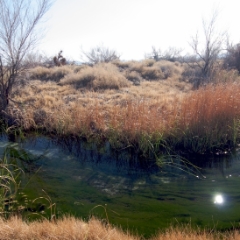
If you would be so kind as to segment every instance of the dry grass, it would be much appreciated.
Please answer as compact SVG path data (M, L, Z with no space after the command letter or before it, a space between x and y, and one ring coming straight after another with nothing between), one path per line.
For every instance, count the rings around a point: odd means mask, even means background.
M55 67L51 68L41 67L40 66L32 69L29 71L29 74L31 79L48 80L59 82L58 81L68 74L72 73L75 70L74 67L64 65L66 66Z
M231 232L227 232L223 233L219 232L199 230L194 230L189 227L185 227L187 228L171 228L167 231L165 233L159 234L156 238L152 238L152 240L221 240L236 240L240 239L240 236L239 231L236 230Z
M179 63L175 63L167 61L161 61L157 62L152 59L148 59L138 62L136 61L126 62L123 68L121 64L119 64L119 62L115 63L121 70L121 68L125 69L128 75L132 72L137 72L143 79L148 80L157 80L168 79L169 77L178 76L183 71Z
M121 239L130 240L138 239L117 229L113 227L107 227L103 225L100 221L93 219L87 223L81 220L69 217L59 220L56 222L50 222L46 220L40 222L38 221L33 222L29 223L23 221L17 218L12 218L6 221L1 219L0 222L0 230L1 234L0 239L2 240L19 239L17 240L26 239L38 239L36 240L45 239L59 239L63 240L64 239L68 240L72 239L87 240L97 240L101 239L110 240L114 240Z
M65 76L60 82L61 85L72 84L76 86L76 88L86 88L95 90L108 89L120 89L120 88L129 86L130 84L127 80L118 70L116 66L110 63L101 63L92 67L88 66L87 66L78 72L76 73L72 73Z
M191 93L189 96L185 97L176 109L175 129L176 129L175 137L177 140L179 134L179 141L184 148L190 148L196 152L203 151L203 152L209 148L212 148L231 144L234 145L239 138L240 100L240 83L235 83L231 84L209 85Z
M71 217L60 219L56 221L46 221L48 220L30 222L28 223L18 218L14 217L8 220L0 219L0 233L1 231L0 240L8 240L12 239L25 240L35 239L37 240L46 239L50 240L65 239L69 240L73 239L86 240L138 240L143 239L142 237L134 236L112 226L102 224L99 220L92 219L87 222ZM156 240L211 240L215 239L230 240L235 240L240 239L240 235L238 231L234 231L227 233L212 233L204 231L196 231L189 228L181 229L176 229L172 228L164 233L160 233L155 237L149 239Z
M79 136L90 137L96 136L105 139L124 142L128 144L136 144L144 138L153 142L161 136L168 141L172 148L182 147L195 152L203 152L213 148L235 143L239 139L240 99L240 85L236 80L236 76L231 71L229 75L230 81L216 85L209 85L193 92L190 82L179 80L184 69L182 64L164 61L156 62L150 61L124 63L124 70L120 71L123 67L119 62L104 64L99 64L92 67L88 66L75 67L69 66L71 72L61 79L59 83L52 81L31 80L23 86L18 86L15 90L14 100L23 104L12 106L10 110L15 117L17 112L18 123L25 129L31 129L39 126L50 132L54 132L63 135L74 134ZM140 76L142 72L137 72L138 68L150 68L169 69L170 73L167 79L158 81L148 81ZM134 85L123 76L127 72L132 77L141 78L141 85ZM226 72L222 78L227 78Z

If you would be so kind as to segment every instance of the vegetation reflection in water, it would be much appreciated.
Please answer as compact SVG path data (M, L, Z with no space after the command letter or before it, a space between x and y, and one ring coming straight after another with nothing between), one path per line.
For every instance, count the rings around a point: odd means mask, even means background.
M205 228L220 230L230 229L234 227L239 227L240 217L238 211L240 207L240 194L239 190L240 178L240 163L239 158L231 156L221 157L204 157L196 159L191 158L192 162L201 168L201 175L196 176L180 169L174 165L160 166L154 160L144 159L128 151L117 152L110 149L108 145L99 148L82 143L70 144L58 143L43 137L38 137L18 144L37 160L31 164L32 172L26 173L28 183L24 191L28 197L33 199L42 195L42 189L47 192L51 199L57 206L57 215L69 214L83 218L94 215L104 219L108 218L110 222L137 233L149 236L161 229L167 228L171 225L186 223L191 223L192 227L199 226ZM7 142L2 139L1 146L2 151L6 146Z

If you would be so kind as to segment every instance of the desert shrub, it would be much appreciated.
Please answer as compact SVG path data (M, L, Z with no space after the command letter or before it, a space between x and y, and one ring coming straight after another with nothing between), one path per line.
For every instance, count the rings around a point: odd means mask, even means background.
M51 69L50 79L49 80L55 81L57 82L65 76L73 71L70 66L62 66L58 67L55 67Z
M194 88L198 88L202 80L202 73L200 68L195 64L190 64L192 65L186 64L188 65L184 65L184 69L181 76L180 80L182 81L186 81L192 83Z
M144 66L145 65L141 62L136 61L132 61L130 62L129 63L129 70L131 71L135 71L141 73L142 69Z
M152 80L163 79L164 77L164 75L161 69L156 66L152 66L150 67L143 67L142 70L141 74L143 78L144 78L148 80Z
M80 71L85 68L86 68L86 65L82 64L84 65L78 65L72 66L73 68L73 72L76 73Z
M100 46L95 47L90 50L89 52L84 52L83 50L83 54L87 60L90 64L96 64L101 63L103 62L108 63L115 60L119 60L120 56L115 50L111 49L108 48L100 45Z
M181 52L183 51L180 49L178 49L174 47L170 47L164 51L160 50L162 49L157 49L156 47L152 46L152 52L147 54L146 53L146 58L148 58L157 61L165 60L173 62L181 60L180 61L182 60Z
M142 78L141 76L138 72L134 71L125 71L124 76L125 74L125 76L129 81L133 82L134 85L140 85L141 80L142 82Z
M111 62L113 63L112 64L116 65L119 69L120 71L125 69L129 67L130 62L124 62L119 60L115 60Z
M220 68L216 68L214 74L212 82L215 84L222 83L230 83L235 82L240 80L240 76L239 75L238 70L234 69L228 70Z
M93 80L95 79L95 76L94 71L92 67L87 67L76 73L71 73L67 75L61 80L60 81L60 85L73 84L74 84L76 88L82 88L84 87L91 88Z
M236 44L238 45L228 47L226 56L224 58L224 67L227 69L237 69L237 70L240 74L240 44Z
M211 81L209 82L205 82L205 84L203 85L209 84L228 83L232 82L239 81L240 79L238 72L238 70L234 69L230 69L228 70L223 68L222 64L219 61L211 70ZM192 83L194 88L198 88L200 85L202 81L203 76L201 71L197 65L196 64L192 64L190 65L188 64L184 66L184 70L181 77L181 80L187 81L191 83Z
M95 90L102 89L118 89L122 87L126 87L129 86L129 83L125 77L119 72L117 67L110 63L100 63L102 64L98 64L93 67L87 66L78 72L76 73L72 73L65 76L60 82L61 85L70 84L74 84L76 88L90 88Z
M157 62L153 59L146 59L142 61L142 63L144 66L151 67L152 66Z
M161 61L156 62L154 66L156 66L160 68L164 76L164 79L166 79L173 76L174 75L178 75L180 74L180 70L179 63L177 62L173 62L175 63L168 61L163 60Z
M45 80L49 79L50 74L51 70L49 68L43 67L36 67L34 68L29 71L30 77L30 79L34 79Z
M164 76L161 70L162 69L157 66L153 65L155 61L150 59L151 60L146 60L139 62L131 62L130 67L129 66L130 71L134 71L138 72L141 76L143 78L147 80L154 80L163 79L164 77Z
M58 67L49 68L43 67L38 67L31 69L29 73L30 73L30 79L48 80L57 82L61 79L66 75L72 72L73 71L71 67L69 66L62 66Z

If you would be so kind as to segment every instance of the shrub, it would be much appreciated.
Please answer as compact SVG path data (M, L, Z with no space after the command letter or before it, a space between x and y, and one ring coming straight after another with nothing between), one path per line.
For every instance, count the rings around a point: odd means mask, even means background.
M219 68L215 67L212 81L214 84L223 83L232 83L240 80L239 74L238 71L239 70L233 69L228 70L224 69L220 66Z
M161 72L161 68L159 68L156 66L153 66L149 67L143 67L142 70L141 74L143 78L147 79L148 80L152 80L163 79L164 77L164 75L162 71Z
M146 59L142 61L142 63L144 66L151 67L152 66L157 62L153 59Z
M115 60L119 60L120 56L115 50L110 49L103 46L98 46L94 48L93 48L88 52L83 52L83 53L87 59L88 62L92 64L95 64L103 62L107 63Z
M164 79L166 79L173 76L175 73L175 75L179 75L180 73L180 67L178 65L180 64L177 62L173 62L175 63L168 61L163 60L161 61L156 62L155 66L159 67L161 70L164 76Z
M113 63L112 64L116 65L119 69L121 71L129 67L130 63L131 62L124 62L119 60L115 60L111 62Z
M134 71L138 72L141 76L143 78L147 80L154 80L163 79L164 77L163 72L162 74L161 68L157 67L158 66L152 65L156 61L152 60L145 60L141 62L131 62L130 67L130 71Z
M237 70L231 69L228 70L223 68L221 64L215 64L211 71L211 84L226 83L234 82L239 80L240 78ZM181 77L181 80L188 81L193 84L193 86L195 89L199 87L201 82L202 82L202 73L198 66L193 64L191 65L185 65L184 70ZM206 81L205 85L210 83Z
M183 50L172 47L169 47L167 50L163 51L160 49L156 49L153 45L152 48L152 52L146 55L147 58L154 59L156 61L166 60L169 61L173 62L177 61L182 60L181 53L182 51Z
M229 47L228 46L226 57L225 55L224 62L224 67L228 69L237 69L240 74L240 44L237 44L237 45Z
M48 80L50 75L51 70L49 68L43 67L36 67L34 68L29 71L30 75L30 79Z
M50 79L49 80L55 81L57 82L61 80L59 79L65 78L63 77L72 72L73 72L73 71L70 66L58 66L60 67L55 67L51 69Z
M142 82L142 78L141 76L138 72L134 71L126 71L124 74L127 79L132 82L133 82L134 85L140 85L141 80Z
M70 66L62 66L58 67L49 68L43 67L37 67L30 70L30 79L48 80L54 81L57 82L61 79L66 75L72 72L73 71Z
M193 84L193 86L195 89L198 88L202 80L202 72L200 68L195 64L194 63L190 65L185 65L183 70L182 75L180 80L189 82Z
M72 73L65 76L60 82L61 85L69 84L73 84L78 88L88 88L96 90L101 89L118 89L120 88L129 86L129 83L125 77L118 71L117 67L110 63L100 63L102 64L98 64L93 67L87 66L78 72L76 73Z

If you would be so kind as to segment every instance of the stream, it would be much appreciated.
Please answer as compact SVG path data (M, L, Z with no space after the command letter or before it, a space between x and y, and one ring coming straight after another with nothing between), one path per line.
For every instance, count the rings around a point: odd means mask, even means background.
M92 216L98 217L115 225L146 237L152 236L159 231L176 225L189 224L203 228L217 230L225 230L239 227L240 219L240 152L238 148L233 154L227 153L222 155L194 157L190 159L183 159L178 156L163 156L158 159L147 159L127 149L120 151L112 149L107 143L100 147L82 142L59 141L50 139L46 137L39 136L37 137L30 137L25 140L14 144L28 153L35 159L30 165L30 170L25 173L25 177L23 190L29 198L33 199L47 194L56 206L56 212L57 216L70 215L86 219ZM11 144L6 137L2 135L0 143L1 155L5 148ZM188 164L189 160L194 165Z

